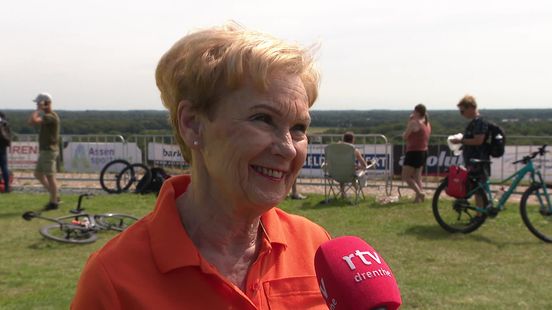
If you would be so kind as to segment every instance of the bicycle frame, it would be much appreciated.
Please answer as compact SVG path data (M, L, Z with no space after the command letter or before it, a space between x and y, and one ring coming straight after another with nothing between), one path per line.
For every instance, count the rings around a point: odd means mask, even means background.
M532 160L528 160L527 164L523 167L507 178L497 183L492 184L503 184L513 179L512 183L500 198L496 207L500 210L503 210L506 202L526 175L529 174L531 179L531 185L538 184L542 187L548 208L548 211L552 211L552 204L544 181L539 170L535 170ZM478 181L476 187L468 192L468 196L473 195L480 187L484 190L488 198L489 203L494 207L493 196L490 187L491 183L488 179L483 183ZM540 194L538 194L538 198L541 205L544 205ZM485 208L481 208L477 207L476 210L482 212L486 212Z

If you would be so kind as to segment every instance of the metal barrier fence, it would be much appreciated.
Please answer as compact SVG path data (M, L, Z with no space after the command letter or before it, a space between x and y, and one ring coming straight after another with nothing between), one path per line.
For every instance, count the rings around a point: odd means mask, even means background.
M132 162L142 163L148 166L155 166L171 169L184 170L189 167L183 160L174 137L170 135L133 135L126 139L120 135L62 135L62 142L59 167L64 167L67 172L80 172L79 175L66 177L67 180L98 182L98 173L107 162L120 158L124 158ZM392 145L385 135L378 134L355 135L355 145L368 160L376 160L378 164L373 172L369 176L371 181L367 184L374 186L385 186L386 193L390 194L395 180L401 178L394 174L405 148L404 143ZM324 149L325 145L342 141L342 135L334 134L317 134L309 137L308 155L297 184L319 186L324 184L321 168L324 158ZM552 136L507 136L507 152L503 158L493 159L499 169L493 169L492 178L496 180L504 179L510 175L511 167L510 163L535 150L537 146L544 144L552 145ZM441 164L442 158L438 158L437 174L442 174L451 162L446 162L452 155L446 144L447 136L441 135L432 135L430 141L430 146L439 154L447 154L444 158L445 164ZM34 150L31 145L36 144L38 136L34 134L17 134L14 139L15 144L9 152L8 157L14 157L15 149L25 153L39 153L36 146ZM429 166L425 165L423 174L426 188L430 189L436 187L434 172L429 173ZM547 164L550 156L545 156L541 161L541 172L545 178L552 179L551 166ZM34 164L21 167L17 165L11 166L12 170L30 170L34 168ZM407 186L402 180L396 184L399 189ZM33 178L29 174L22 178ZM403 141L395 137L394 141ZM22 160L29 163L33 160ZM516 164L515 169L520 168Z
M367 171L368 181L368 186L384 186L386 194L390 194L393 186L393 160L392 145L389 144L387 137L381 134L360 134L355 136L355 147L359 150L366 160L376 161L375 169ZM326 145L342 141L344 135L334 134L320 134L309 136L309 140L307 160L296 183L303 185L314 185L319 186L324 185L324 176L321 167L324 161L324 149Z

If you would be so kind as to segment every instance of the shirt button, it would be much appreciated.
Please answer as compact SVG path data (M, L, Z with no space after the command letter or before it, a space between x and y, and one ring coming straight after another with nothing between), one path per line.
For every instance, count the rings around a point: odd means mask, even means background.
M253 292L256 292L258 290L259 286L258 282L253 284L251 289L252 289Z

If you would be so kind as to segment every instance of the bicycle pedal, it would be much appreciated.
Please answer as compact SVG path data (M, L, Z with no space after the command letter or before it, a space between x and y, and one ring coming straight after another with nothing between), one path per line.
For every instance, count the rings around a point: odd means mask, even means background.
M77 209L72 209L71 208L70 213L74 214L78 214L83 213L81 212L85 210L83 209L79 209L81 210Z
M498 214L500 210L497 208L491 207L487 209L487 215L491 218L495 218Z

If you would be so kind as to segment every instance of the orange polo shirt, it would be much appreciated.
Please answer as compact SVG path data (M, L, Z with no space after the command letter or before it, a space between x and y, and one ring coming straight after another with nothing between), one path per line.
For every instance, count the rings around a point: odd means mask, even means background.
M260 217L264 234L258 257L249 270L246 282L246 290L242 291L218 272L216 268L203 258L189 237L180 221L175 202L176 198L185 192L190 182L190 176L175 176L165 181L158 198L155 210L114 238L97 252L92 254L82 272L71 308L76 309L262 309L327 309L316 280L314 268L314 254L320 244L330 239L328 233L321 227L302 217L288 214L277 208L273 208Z

